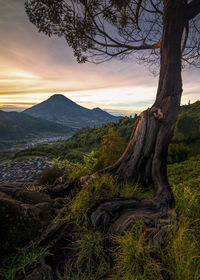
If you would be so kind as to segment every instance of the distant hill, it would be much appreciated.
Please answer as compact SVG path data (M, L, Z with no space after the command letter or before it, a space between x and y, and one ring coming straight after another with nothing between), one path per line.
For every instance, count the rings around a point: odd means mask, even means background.
M0 140L5 140L7 139L12 140L16 140L35 137L36 136L44 136L49 135L47 136L68 135L72 135L74 131L70 128L52 122L37 118L33 117L23 113L13 112L7 112L0 110Z
M50 158L57 158L66 159L72 161L81 161L83 158L85 152L89 152L92 150L98 151L101 144L103 138L108 132L110 128L112 128L120 133L124 138L127 143L129 139L133 130L134 125L137 119L137 117L134 118L124 117L116 122L111 122L104 125L100 127L93 128L89 127L84 127L78 130L73 136L66 140L59 143L46 145L41 145L16 153L15 157L34 155L40 156L42 155L47 156ZM185 146L189 147L190 150L187 155L188 157L193 156L200 154L200 135L199 131L200 127L200 102L198 101L190 105L185 105L180 107L177 124L176 125L174 137L172 140L172 144L170 146L174 149L171 149L171 157L176 158L178 152L183 152L183 150L176 151L176 147L182 148L182 144ZM188 124L188 119L192 121ZM181 160L178 158L177 162Z
M181 106L180 109L176 126L174 135L173 140L176 141L180 142L181 141L188 142L192 141L196 139L200 139L200 101L196 101L195 103Z
M23 111L23 113L34 117L38 117L46 120L54 122L71 127L78 128L86 126L92 127L101 125L109 122L113 122L119 120L119 117L116 117L104 111L99 108L96 108L91 110L81 106L77 104L63 95L59 94L55 94L48 99L43 102Z

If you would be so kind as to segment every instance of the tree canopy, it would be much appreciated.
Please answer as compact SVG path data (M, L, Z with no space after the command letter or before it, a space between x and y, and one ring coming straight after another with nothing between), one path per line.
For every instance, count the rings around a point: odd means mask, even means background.
M163 14L164 6L169 1L155 0L75 0L26 0L25 4L27 13L31 22L37 26L40 32L43 32L49 36L56 35L60 37L64 37L67 42L73 49L75 56L79 62L91 61L97 63L112 59L113 57L124 58L129 57L134 55L143 61L153 64L159 59L162 36ZM200 65L199 54L200 56L200 44L199 40L200 36L200 0L189 1L185 0L177 0L184 4L185 31L182 40L182 55L183 61L191 64ZM173 20L173 10L169 9L168 13L169 20ZM143 51L138 53L138 49Z
M152 107L141 113L136 122L128 145L121 157L113 164L102 171L113 175L121 181L139 182L144 186L149 187L153 182L156 193L153 203L159 208L161 204L172 207L175 201L167 177L167 156L168 146L172 138L178 114L182 92L182 80L181 73L182 67L187 63L194 65L200 65L200 0L194 0L100 0L26 0L26 11L31 22L36 25L39 31L51 36L56 35L64 38L73 49L75 56L79 62L91 61L97 63L116 58L122 59L135 56L143 62L155 66L156 61L160 61L160 72L156 99ZM101 211L96 213L95 224L101 217Z

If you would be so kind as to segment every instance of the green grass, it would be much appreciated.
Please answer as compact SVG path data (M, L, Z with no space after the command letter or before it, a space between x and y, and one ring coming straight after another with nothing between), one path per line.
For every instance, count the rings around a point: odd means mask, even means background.
M168 237L167 235L165 246L160 250L160 254L162 262L163 271L165 271L170 275L171 279L176 280L200 280L200 260L199 233L200 219L196 220L193 220L183 215L179 217L178 229L175 233L172 229L168 231Z
M132 227L125 231L123 235L112 235L100 233L97 229L91 228L87 215L92 206L102 201L120 197L127 198L136 197L141 199L151 197L154 192L144 194L138 186L123 185L118 183L110 176L103 176L98 178L82 189L68 204L68 219L72 221L76 229L74 235L74 240L72 247L75 253L67 265L65 275L60 275L60 279L65 280L70 279L74 280L83 279L93 280L104 279L102 275L106 275L105 279L124 280L200 280L200 274L200 180L199 176L200 172L200 158L198 157L178 164L169 165L168 170L169 180L174 193L176 204L176 211L179 217L175 227L174 222L169 225L163 245L156 245L145 238L145 226L141 221L137 221ZM100 259L96 256L101 256Z
M71 200L69 204L70 215L75 219L77 224L87 221L87 216L88 212L93 206L102 201L111 199L120 198L135 198L140 199L149 198L153 196L153 190L149 190L149 192L145 192L137 185L122 184L117 182L112 176L108 175L103 175L98 177L92 181L89 185L84 186L80 192L76 196L76 197Z
M20 250L18 254L16 256L12 257L11 257L7 260L4 261L3 265L0 269L0 279L3 280L14 280L17 273L21 271L25 275L26 275L25 271L25 267L29 264L35 263L37 261L38 257L42 255L47 252L48 248L34 248L34 245L33 248L30 252L26 252L25 250Z
M66 268L64 273L57 272L57 276L59 280L100 280L104 279L121 280L200 280L200 157L196 157L178 164L168 165L168 172L169 180L174 193L178 218L177 224L173 222L169 225L163 245L156 245L145 238L145 227L142 221L138 221L121 235L112 235L101 232L97 229L92 227L88 218L88 213L92 207L102 201L119 198L136 198L141 199L153 197L154 193L152 190L145 194L138 185L120 184L115 179L110 176L106 175L98 177L82 188L80 192L74 197L66 197L66 214L65 219L72 225L71 240L69 243L70 251L69 258L66 263ZM2 279L9 280L14 279L13 274L20 270L23 271L26 264L36 260L38 252L35 257L30 258L26 256L24 262L23 257L18 259L14 258L10 264L0 270L0 275L4 275Z
M156 279L158 280L162 279L159 260L151 257L151 255L156 253L157 248L150 243L146 242L144 230L144 225L142 221L137 221L130 230L125 231L123 235L117 235L111 237L115 243L114 255L115 261L115 265L113 271L113 275L109 278L114 280L120 279L125 280L129 279L152 280Z

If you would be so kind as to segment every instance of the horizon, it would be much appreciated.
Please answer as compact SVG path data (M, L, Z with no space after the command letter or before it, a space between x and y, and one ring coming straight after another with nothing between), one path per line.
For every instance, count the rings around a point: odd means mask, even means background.
M71 101L72 101L78 105L88 109L91 110L98 108L100 108L100 109L109 113L115 116L128 116L128 115L129 114L125 115L122 110L122 112L121 113L118 109L116 113L115 110L109 109L111 110L102 108L99 107L96 107L88 108L81 105L69 98L66 95L62 94L57 94L59 93L51 95L48 99L43 100L40 102L32 104L33 105L29 107L24 109L20 108L15 108L17 109L11 108L1 109L1 106L0 109L1 110L5 112L21 112L25 111L25 110L33 107L45 101L46 101L52 97L57 95L58 96L60 95L65 97ZM130 116L134 113L132 113L130 112L129 116ZM135 112L135 114L139 113L141 112Z
M19 113L24 111L24 110L28 109L45 101L49 99L54 96L59 95L63 96L70 100L74 102L78 105L91 110L96 108L100 108L100 109L109 113L115 116L122 116L127 117L125 116L129 117L133 115L141 113L142 112L138 112L140 111L134 113L130 112L130 114L124 114L123 110L120 114L120 110L115 111L111 109L106 109L98 107L88 108L81 105L69 98L63 94L57 94L59 93L51 95L49 98L48 98L38 103L32 104L33 105L25 109L19 109L21 108L14 110L16 109L11 108L10 110L9 108L5 110L6 109L1 109L1 106L0 109L1 110L5 112L19 112ZM184 105L190 105L196 102L199 102L199 100L193 101L195 102L190 102L190 99L187 104L181 104Z
M25 12L23 0L7 1L0 0L1 7L0 16L0 29L1 35L0 58L1 62L0 71L0 110L9 111L22 111L49 98L53 94L60 93L82 106L90 109L98 107L112 114L125 115L132 115L140 112L151 106L154 102L156 94L158 81L158 77L153 77L143 65L139 65L135 59L122 61L114 60L98 65L86 63L87 64L78 64L73 56L72 48L68 47L64 40L59 38L50 38L43 34L39 33L35 26L30 23ZM199 74L199 69L193 68L189 68L183 72L183 92L181 104L193 103L199 99L199 91L200 87Z

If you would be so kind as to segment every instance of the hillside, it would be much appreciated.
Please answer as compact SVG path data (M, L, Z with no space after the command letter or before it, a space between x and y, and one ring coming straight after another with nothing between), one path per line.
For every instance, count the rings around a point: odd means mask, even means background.
M136 118L131 118L125 117L116 122L111 122L106 124L101 127L92 128L90 127L84 127L79 130L71 137L67 140L63 141L59 143L46 145L40 145L26 149L22 151L11 153L4 153L0 154L0 156L3 160L16 158L20 158L26 156L47 156L50 158L56 158L58 157L62 159L68 159L72 161L82 160L83 154L89 152L92 150L98 150L102 141L103 136L107 134L110 128L118 131L122 135L126 142L127 142L130 137Z
M30 108L25 110L23 113L31 116L38 117L43 119L72 127L78 128L86 126L94 127L95 126L99 126L108 122L117 121L119 118L112 115L104 111L99 108L96 108L91 110L83 107L77 104L71 100L60 94L55 94L45 101Z
M93 174L96 170L96 159L94 153L84 155L84 162L71 163L67 161L56 160L49 163L55 165L41 174L41 178L50 180L59 167L64 176L57 175L58 180L51 183L47 183L39 181L33 186L22 183L4 184L1 190L1 224L2 231L0 241L1 252L0 261L0 279L4 280L23 279L36 279L35 276L52 275L51 279L62 280L98 280L102 279L119 280L139 279L144 280L200 280L200 274L200 187L200 156L196 156L182 162L168 165L168 174L169 182L173 192L175 201L174 208L169 217L165 212L161 217L157 216L154 220L150 219L151 207L147 208L147 215L144 222L135 215L135 219L122 231L114 231L117 219L124 209L121 205L107 212L102 206L100 214L101 221L111 222L113 226L100 227L98 223L94 228L91 213L95 213L102 202L110 206L112 200L116 205L126 199L131 212L134 216L134 206L143 201L150 201L155 195L155 191L152 187L142 188L138 183L120 182L109 174L100 174L78 186L77 178ZM67 147L70 151L76 147L82 154L89 149L98 148L102 138L112 128L118 130L127 142L136 118L123 118L119 122L106 124L101 128L83 128L70 139L61 145L51 145L52 151L57 152L62 156ZM194 112L181 112L181 107L180 114L191 116ZM43 152L45 147L41 146L39 151ZM120 219L119 227L124 221ZM192 141L199 140L195 137ZM38 159L35 160L38 166Z
M113 234L106 230L92 227L89 217L91 209L103 201L135 198L137 201L153 197L153 191L144 191L137 185L118 183L114 178L105 175L95 179L83 187L77 192L70 192L61 198L51 199L42 187L29 192L20 185L13 192L9 192L14 198L10 199L7 193L11 186L2 188L3 197L4 201L9 199L9 205L13 203L8 213L7 207L2 207L2 228L1 249L0 280L24 279L24 270L27 279L45 279L34 277L42 275L47 272L56 271L58 277L50 279L69 280L98 280L102 279L119 280L139 279L148 280L200 280L200 249L199 245L200 219L200 192L199 187L200 157L192 160L170 166L168 171L170 184L175 198L175 212L178 218L174 215L171 223L161 228L162 224L156 221L157 227L153 228L156 232L149 235L148 227L142 221L137 219L121 234ZM28 220L24 213L28 210L35 214ZM45 266L50 270L41 270L41 259L45 261ZM18 246L19 242L23 244L24 248ZM60 212L56 209L54 205L58 205ZM25 217L28 221L24 224ZM20 206L21 212L17 211ZM24 206L26 211L22 212ZM168 220L165 216L164 221Z
M133 118L123 117L119 121L115 122L111 122L106 124L101 127L97 127L93 128L89 127L84 127L78 130L72 137L65 141L58 143L55 145L40 145L23 151L17 152L11 155L6 154L0 156L5 159L9 157L11 159L17 157L29 156L30 155L47 156L51 158L56 158L67 159L71 161L76 161L82 160L84 153L88 153L92 150L98 150L102 142L103 137L108 134L109 129L112 128L120 133L127 143L133 130L134 124L137 118ZM199 121L195 122L197 125L190 123L189 130L191 126L193 130L193 138L189 139L190 134L184 132L183 128L186 127L187 123L184 119L191 118L194 116L195 120L200 120L200 102L198 101L190 105L181 106L179 115L175 131L175 134L169 149L169 162L178 162L200 153L200 144L199 125ZM182 137L176 137L182 134Z
M181 106L180 109L173 139L175 141L181 142L179 141L190 142L196 140L194 139L200 138L200 101L196 101L195 103L187 105Z
M3 140L17 140L25 138L29 138L42 136L65 135L70 135L74 132L71 128L65 127L65 126L48 121L41 119L33 117L23 113L13 112L5 112L0 110L0 139Z

